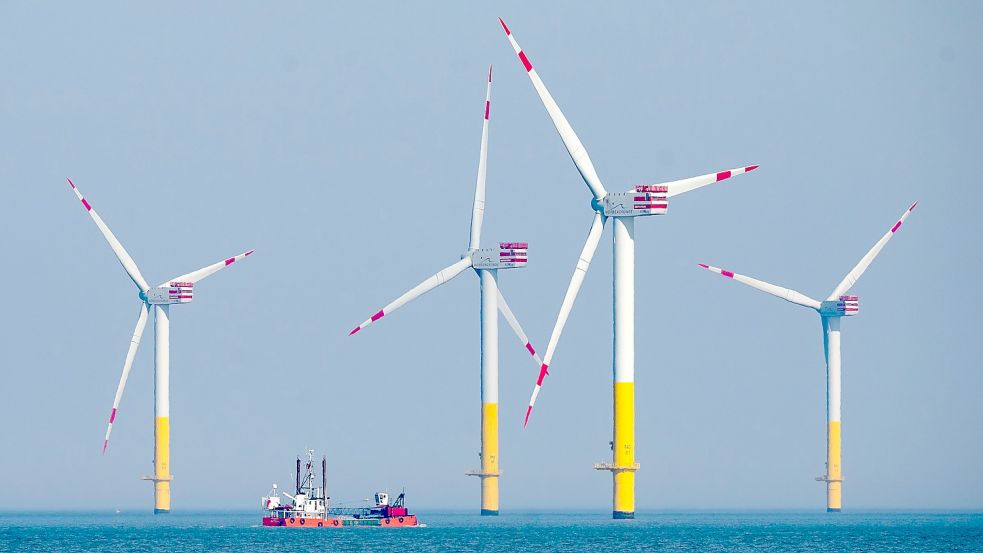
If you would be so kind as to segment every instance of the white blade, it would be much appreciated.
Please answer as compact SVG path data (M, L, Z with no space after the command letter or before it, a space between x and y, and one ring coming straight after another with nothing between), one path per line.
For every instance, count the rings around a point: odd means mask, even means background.
M523 51L517 43L506 24L500 19L501 23L514 50L523 64L569 154L595 198L599 200L606 195L606 191L594 167L584 146L576 134Z
M139 346L143 331L146 325L148 314L148 305L145 303L141 303L140 312L138 318L125 359L122 374L118 386L110 415L102 452L105 453L113 426L133 361Z
M175 277L160 285L163 286L171 282L188 282L195 283L252 254L255 250L248 251L189 273Z
M843 279L833 291L827 299L831 300L835 299L844 294L852 287L896 232L917 205L916 201L901 217L894 225L863 257L858 263Z
M486 94L486 101L482 131L478 171L470 230L469 250L479 248L482 223L485 205L485 191L487 163L488 138L490 109L490 97L492 82L492 70L490 65Z
M147 291L150 287L140 272L136 264L129 254L101 218L96 211L83 196L71 180L67 179L73 190L111 247L119 261L128 275L142 292Z
M524 332L521 326L508 305L499 288L498 297L498 305L499 309L518 338L528 352L529 352L537 367L541 367L542 361Z
M600 214L595 212L591 228L560 308L557 319L551 334L534 390L531 397L524 422L525 427L528 423L530 415L543 383L563 329L580 289L602 234L606 218Z
M660 184L667 187L667 197L672 197L707 185L716 183L738 175L752 171L759 167L756 165L752 165L733 169L665 183Z
M471 257L466 257L436 273L383 308L349 332L349 336L354 334L386 315L390 314L407 303L455 277L471 266Z
M794 290L775 285L743 275L735 273L716 267L700 263L699 266L710 271L735 280L772 295L793 303L818 310L820 306L820 302Z

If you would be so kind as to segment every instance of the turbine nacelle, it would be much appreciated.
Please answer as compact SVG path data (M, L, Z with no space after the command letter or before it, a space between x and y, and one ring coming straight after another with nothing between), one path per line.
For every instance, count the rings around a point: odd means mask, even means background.
M591 206L593 210L607 217L633 217L655 215L663 215L667 213L668 205L668 185L636 185L632 191L622 192L610 192L600 199L592 199Z
M835 300L827 300L822 302L818 311L823 317L835 317L852 316L859 313L859 297L855 295L843 295Z
M500 242L497 248L479 248L469 252L473 269L505 269L526 267L528 259L528 242Z
M194 283L190 282L172 281L169 284L150 289L146 292L141 294L141 299L152 305L177 304L190 303L193 299L193 289Z

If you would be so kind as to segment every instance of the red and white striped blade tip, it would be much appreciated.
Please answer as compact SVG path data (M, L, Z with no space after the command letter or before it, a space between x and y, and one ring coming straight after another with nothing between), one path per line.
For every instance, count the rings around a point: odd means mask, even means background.
M492 65L489 65L488 81L489 83L492 82Z
M76 189L76 187L70 178L66 177L66 179L69 183L73 189Z
M730 271L717 267L706 265L708 264L699 263L698 266L711 271L722 275L729 278L734 278L734 273Z
M238 258L243 258L247 257L252 254L256 250L250 250L239 255L234 256L225 260L225 267L237 261Z
M507 36L511 34L509 29L504 21L500 16L499 20Z
M356 326L351 332L350 330L349 336L351 336L360 331L361 330L361 326Z
M545 376L549 375L548 366L544 363L541 367L530 405L528 407L523 427L525 427L528 423L529 417L531 413L535 399L541 389Z
M735 169L717 172L716 175L716 181L719 182L730 178L733 176L735 176L735 171L740 171L736 173L737 174L748 173L758 168L758 165L753 165L749 166L746 166L742 168Z
M108 445L108 440L104 440L104 444L102 450L102 454L104 455L107 449Z
M908 210L909 212L913 211L918 204L918 202L917 201L912 204L912 205Z

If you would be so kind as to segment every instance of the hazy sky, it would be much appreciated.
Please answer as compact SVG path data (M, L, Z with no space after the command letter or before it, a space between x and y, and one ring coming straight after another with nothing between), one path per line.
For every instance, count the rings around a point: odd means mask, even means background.
M823 297L914 200L922 203L853 290L861 296L861 315L843 323L843 451L845 508L983 508L983 373L979 356L981 293L980 80L983 8L975 2L790 5L783 3L502 4L479 10L457 2L423 7L376 3L342 8L323 3L46 4L9 2L0 7L0 174L5 210L0 222L8 289L0 319L0 508L150 508L152 459L153 329L148 324L106 456L99 455L105 424L139 305L136 292L64 180L72 177L154 283L254 247L257 254L197 286L194 304L172 308L171 389L173 508L255 508L273 481L289 485L294 455L309 446L329 455L331 496L344 502L406 485L411 507L478 509L478 481L463 474L479 464L478 280L469 272L350 339L348 330L417 282L457 259L467 246L488 64L495 64L484 241L521 240L531 243L529 269L500 272L500 285L537 347L544 346L590 221L589 195L496 20L504 17L587 147L609 191L758 163L757 172L674 199L667 215L637 221L637 508L823 508L825 446L825 372L820 321L815 314L698 269L703 261ZM572 314L529 428L520 424L537 371L501 321L501 508L610 508L611 477L590 468L611 456L611 237L608 229Z

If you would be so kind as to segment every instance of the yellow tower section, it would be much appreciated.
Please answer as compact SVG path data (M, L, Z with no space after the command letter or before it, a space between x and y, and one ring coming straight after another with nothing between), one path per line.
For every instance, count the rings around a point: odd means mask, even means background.
M170 511L170 484L171 478L169 466L170 453L169 448L169 417L156 417L155 422L155 444L154 475L150 479L154 481L155 491L155 514L166 513Z
M634 382L619 382L614 384L614 427L613 460L616 468L613 472L613 510L615 518L633 518L635 510L635 430Z
M481 514L486 516L491 515L497 515L499 511L499 443L498 420L498 403L483 403L482 408L482 441L483 447L481 463Z
M841 510L842 506L842 477L841 454L841 421L828 421L828 440L827 463L828 470L827 477L827 512L837 512Z

